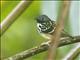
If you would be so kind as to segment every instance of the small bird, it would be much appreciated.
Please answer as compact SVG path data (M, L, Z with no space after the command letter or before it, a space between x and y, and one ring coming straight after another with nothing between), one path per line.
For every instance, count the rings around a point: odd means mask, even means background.
M43 37L47 39L51 39L52 35L53 34L56 27L56 25L55 21L51 20L48 16L44 15L41 15L36 18L37 23L37 27L38 31ZM68 37L68 36L72 38L73 37L68 34L63 30L61 33L61 37Z

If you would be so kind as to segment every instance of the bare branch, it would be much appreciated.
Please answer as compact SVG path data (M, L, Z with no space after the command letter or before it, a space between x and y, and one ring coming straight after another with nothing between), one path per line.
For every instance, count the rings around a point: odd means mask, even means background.
M0 26L0 36L6 31L17 18L26 10L26 7L27 9L29 5L30 5L32 1L21 1L11 12L1 23Z
M68 55L67 53L67 57L66 55L62 60L74 60L75 57L79 54L80 54L80 43L78 44L77 45L77 46L70 51Z
M70 1L64 1L66 0L62 1L63 5L62 6L61 13L58 19L58 20L55 31L54 31L51 41L51 46L49 47L48 56L48 60L55 60L56 56L57 46L58 48L60 36L61 34L62 29L63 31L64 25L64 21L66 17L69 12Z
M48 50L49 47L51 42L49 41L43 43L39 46L37 46L28 50L26 50L16 54L15 55L10 57L4 60L22 60L30 57L43 52L47 50ZM62 38L60 39L60 43L58 47L64 46L70 44L80 42L80 36L75 36L73 40L70 40L72 39L68 37Z

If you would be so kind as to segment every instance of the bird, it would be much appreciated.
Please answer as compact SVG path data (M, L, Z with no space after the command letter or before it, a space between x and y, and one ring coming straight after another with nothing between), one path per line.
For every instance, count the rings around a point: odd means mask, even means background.
M36 18L37 24L37 30L40 34L42 36L46 39L51 39L52 36L55 30L56 26L56 22L52 20L46 15L41 15ZM64 28L61 32L61 37L67 37L74 38L66 32L65 33Z

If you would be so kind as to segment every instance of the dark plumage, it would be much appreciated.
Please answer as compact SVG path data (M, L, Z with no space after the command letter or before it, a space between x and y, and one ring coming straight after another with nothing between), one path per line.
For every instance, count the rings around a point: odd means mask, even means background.
M41 33L48 33L52 31L53 31L53 30L55 27L55 22L49 19L48 16L44 15L40 15L42 16L37 17L36 21L37 19L37 23L38 29Z
M49 16L43 15L41 15L36 18L36 19L38 23L43 23L47 21L49 21L51 20L47 17Z
M52 21L48 16L44 15L41 15L36 18L37 22L37 27L40 34L44 37L48 39L50 39L52 35L53 31L54 32L56 24L55 25L55 21ZM63 29L61 36L66 36L73 37L68 34L64 32L64 31Z

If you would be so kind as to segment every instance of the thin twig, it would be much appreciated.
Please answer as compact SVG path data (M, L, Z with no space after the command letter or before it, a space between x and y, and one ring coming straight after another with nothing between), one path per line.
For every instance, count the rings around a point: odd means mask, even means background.
M75 56L79 55L80 53L80 43L78 44L77 45L77 46L70 51L68 55L67 53L67 57L66 55L62 60L74 60Z
M23 51L14 55L14 56L9 57L9 58L3 60L22 60L30 57L43 52L47 50L48 50L50 43L50 41L46 41L48 42L45 42L40 45L35 47L28 50ZM80 36L75 36L73 40L72 39L68 37L62 38L58 41L60 41L60 43L58 47L65 46L66 45L75 43L80 42Z
M22 13L27 9L25 8L29 8L28 7L31 3L33 1L21 1L11 12L1 23L0 26L1 26L0 29L0 37L4 32L5 34L5 32L11 25Z
M64 25L64 20L65 20L67 15L69 11L70 1L64 1L61 3L63 3L60 15L58 18L58 20L55 31L54 32L52 37L51 42L48 53L48 60L55 60L56 56L57 46L58 48L60 36L61 34L62 29L63 31Z

